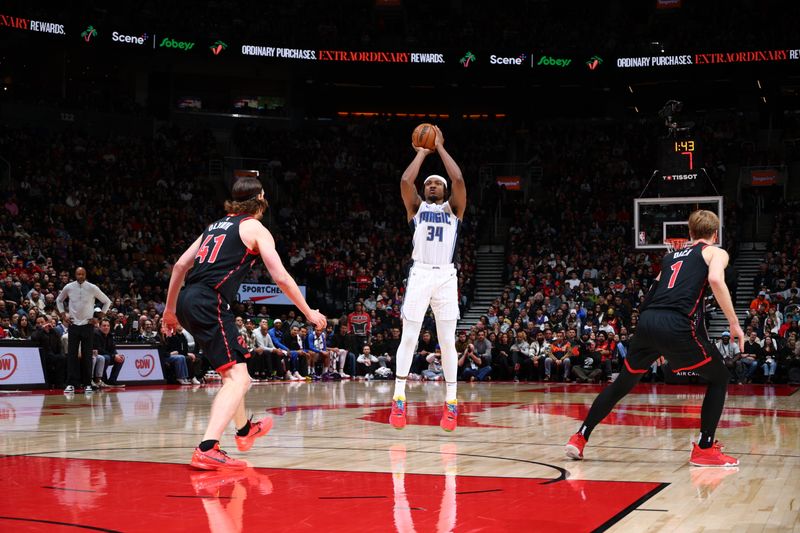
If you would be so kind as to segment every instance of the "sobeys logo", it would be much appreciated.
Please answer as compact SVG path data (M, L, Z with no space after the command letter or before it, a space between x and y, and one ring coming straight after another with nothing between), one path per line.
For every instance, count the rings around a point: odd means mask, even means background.
M571 63L572 59L567 59L555 58L547 56L542 56L536 66L555 66L563 68L567 67Z
M173 39L169 38L164 38L160 44L159 47L173 48L185 51L189 51L194 47L195 43L193 42L187 42L177 41Z

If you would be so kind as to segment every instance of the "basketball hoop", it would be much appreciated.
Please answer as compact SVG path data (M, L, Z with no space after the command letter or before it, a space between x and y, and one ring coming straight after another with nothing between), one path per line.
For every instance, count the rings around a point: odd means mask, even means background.
M669 252L673 252L677 250L683 249L690 240L686 238L667 238L663 241L668 251Z

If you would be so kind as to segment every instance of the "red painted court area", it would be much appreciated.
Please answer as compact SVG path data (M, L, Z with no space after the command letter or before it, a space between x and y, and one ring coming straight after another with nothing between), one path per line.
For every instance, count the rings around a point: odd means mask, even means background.
M727 390L728 396L767 397L781 397L790 396L799 391L800 387L793 385L749 385L730 385ZM706 390L706 385L694 385L660 384L638 383L629 394L687 395L695 394L703 396ZM538 392L577 394L598 393L605 388L607 384L572 384L554 383L552 384L542 384L538 388L523 389L522 392Z
M124 531L342 531L589 531L614 523L662 489L663 483L574 480L551 482L535 479L274 469L249 469L239 473L223 474L196 471L184 465L155 463L15 456L0 458L0 473L8 496L0 501L0 531L73 531L77 530Z

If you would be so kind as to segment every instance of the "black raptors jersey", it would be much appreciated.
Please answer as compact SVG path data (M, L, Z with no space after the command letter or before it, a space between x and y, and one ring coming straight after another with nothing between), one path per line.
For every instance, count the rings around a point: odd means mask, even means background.
M241 222L254 217L246 214L239 215L229 215L209 225L202 234L201 245L194 260L194 264L187 278L187 285L202 284L210 287L217 291L228 302L234 301L241 281L245 278L256 261L257 253L248 249L241 240L239 230Z
M677 311L687 316L692 317L702 313L703 307L701 303L707 285L708 267L701 252L707 245L701 242L696 245L666 254L662 260L661 267L661 277L652 300L646 309L665 309Z

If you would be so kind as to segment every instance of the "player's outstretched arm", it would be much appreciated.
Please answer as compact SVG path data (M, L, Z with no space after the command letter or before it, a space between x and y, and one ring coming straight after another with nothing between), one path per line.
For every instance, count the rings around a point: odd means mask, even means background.
M433 151L423 148L411 145L416 152L415 157L403 173L401 179L401 193L407 213L407 217L409 221L415 216L421 203L421 199L417 191L415 182L420 170L423 160Z
M729 290L725 282L725 270L729 261L729 256L727 252L721 248L709 247L704 250L704 255L711 253L711 258L708 264L709 269L708 280L715 298L728 321L732 338L737 341L741 351L744 351L744 333L741 327L733 305Z
M171 335L178 323L175 313L177 299L187 273L192 267L201 243L202 234L188 247L178 260L173 267L170 279L165 308L162 321L162 329L164 333Z
M306 301L295 281L286 270L275 248L274 239L268 230L258 220L252 219L242 222L241 227L241 236L244 243L252 249L258 251L273 280L309 321L316 326L324 329L327 324L326 317L317 310L312 310Z
M458 218L463 219L467 203L466 188L462 173L459 166L445 149L443 135L438 126L434 126L436 133L436 150L439 154L445 167L447 173L451 181L451 195L449 201L451 207Z

